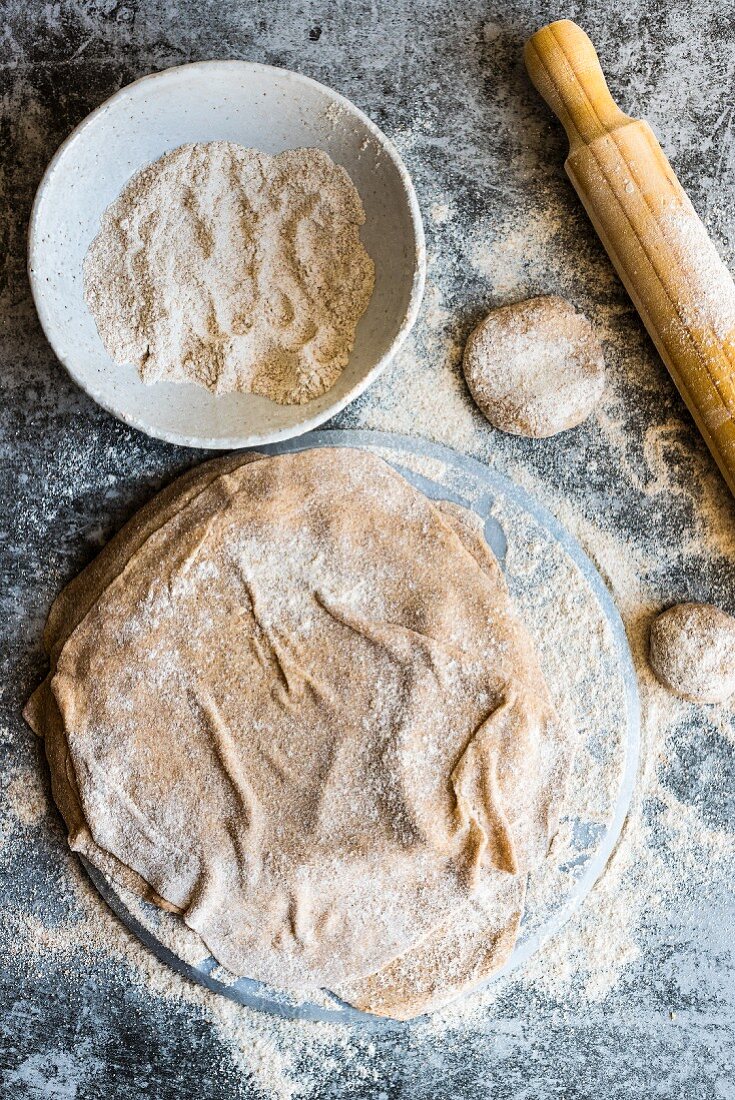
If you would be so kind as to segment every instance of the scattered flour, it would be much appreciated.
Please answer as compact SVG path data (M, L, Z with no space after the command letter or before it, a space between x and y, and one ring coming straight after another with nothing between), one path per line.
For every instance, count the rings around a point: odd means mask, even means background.
M701 330L711 330L717 340L724 340L732 336L735 329L735 286L731 274L719 255L706 229L691 203L687 200L683 205L667 210L659 220L659 226L681 270L686 271L687 300L678 304L681 320L686 326Z
M454 215L450 205L445 202L437 202L432 204L429 212L433 222L437 225L444 225Z
M48 807L48 801L47 796L42 786L38 770L28 768L12 776L8 783L6 793L10 811L22 825L29 826L37 824L46 814Z

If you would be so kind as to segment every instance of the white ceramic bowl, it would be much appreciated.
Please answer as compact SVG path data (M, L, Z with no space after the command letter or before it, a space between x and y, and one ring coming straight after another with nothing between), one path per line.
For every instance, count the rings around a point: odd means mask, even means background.
M422 296L425 271L425 249L421 217L410 177L392 144L362 112L340 95L309 78L287 70L249 62L215 61L180 66L143 78L112 96L75 129L53 158L38 189L29 230L29 272L36 307L48 340L73 379L107 411L148 434L177 444L224 449L277 441L314 429L360 394L389 362L414 324ZM280 406L264 398L245 394L213 395L198 386L170 383L142 384L133 366L120 367L107 355L83 296L82 265L86 250L98 231L103 212L135 172L183 143L228 140L271 153L298 147L320 147L346 169L360 193L367 215L361 238L376 267L376 290L358 326L355 346L347 368L331 390L303 406Z

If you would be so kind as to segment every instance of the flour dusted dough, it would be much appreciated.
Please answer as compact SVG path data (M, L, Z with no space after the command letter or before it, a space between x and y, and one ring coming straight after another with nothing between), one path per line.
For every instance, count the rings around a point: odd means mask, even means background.
M369 1011L412 1016L482 978L505 960L516 937L526 871L545 854L562 789L569 742L554 728L551 702L527 638L515 619L496 563L467 513L430 503L378 459L358 452L320 450L276 458L222 458L186 476L149 505L57 601L45 633L52 673L27 708L30 722L46 737L55 795L69 827L70 843L113 878L179 913L227 968L287 988L327 986Z
M471 333L465 349L463 368L470 391L482 412L493 425L509 433L536 438L548 437L578 425L590 414L602 395L605 379L602 349L588 320L561 297L549 295L494 309Z
M671 607L656 618L652 624L650 636L650 658L653 669L660 681L677 695L696 702L713 703L722 702L735 693L735 619L714 605L698 603L685 603Z

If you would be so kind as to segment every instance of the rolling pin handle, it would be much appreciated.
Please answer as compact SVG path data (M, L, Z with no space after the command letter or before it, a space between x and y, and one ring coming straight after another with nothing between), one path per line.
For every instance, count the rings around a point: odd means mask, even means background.
M632 120L617 107L609 91L594 46L583 30L570 20L560 20L543 27L527 41L524 52L525 62L532 81L566 130L572 152L581 144L586 145Z

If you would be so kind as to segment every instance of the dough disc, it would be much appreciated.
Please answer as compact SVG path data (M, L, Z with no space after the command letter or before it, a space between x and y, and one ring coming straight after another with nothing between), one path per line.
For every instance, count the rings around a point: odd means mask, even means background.
M410 1017L501 966L515 940L526 870L543 857L555 822L568 757L530 641L515 619L500 571L466 512L432 504L378 458L356 451L314 450L260 460L238 456L209 463L172 486L137 517L59 599L50 616L45 640L53 661L49 678L29 704L28 718L46 737L55 795L69 827L70 843L109 876L178 913L228 969L291 990L325 985L368 1011Z
M463 359L463 369L468 386L480 410L494 426L509 433L534 438L545 438L577 426L588 417L602 396L605 382L604 358L601 346L588 320L563 299L555 295L538 297L492 310L469 335Z

